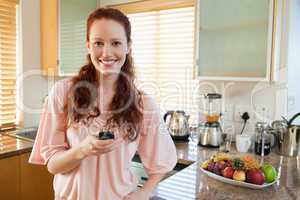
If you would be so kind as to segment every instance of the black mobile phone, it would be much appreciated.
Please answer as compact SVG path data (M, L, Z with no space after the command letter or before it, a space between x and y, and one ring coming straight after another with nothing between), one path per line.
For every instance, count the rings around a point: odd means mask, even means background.
M103 140L114 139L114 133L109 131L101 131L100 133L99 131L99 136L98 136L100 140Z

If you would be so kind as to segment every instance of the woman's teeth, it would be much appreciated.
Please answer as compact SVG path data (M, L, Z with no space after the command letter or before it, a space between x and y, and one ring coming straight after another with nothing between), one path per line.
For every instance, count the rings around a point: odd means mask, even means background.
M101 60L99 61L106 65L110 65L114 63L116 61L114 60Z

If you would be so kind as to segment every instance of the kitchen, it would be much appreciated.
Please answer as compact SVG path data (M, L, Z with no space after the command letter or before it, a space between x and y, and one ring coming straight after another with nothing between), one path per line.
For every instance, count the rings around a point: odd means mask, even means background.
M253 80L248 77L233 77L225 78L221 76L208 79L199 80L198 90L202 93L218 92L223 95L222 107L225 120L230 128L226 129L236 134L240 132L243 125L236 110L249 112L250 120L246 126L244 132L255 133L255 122L264 118L275 120L281 119L281 115L290 118L299 110L299 90L296 83L299 70L297 55L299 51L299 40L297 36L299 32L296 20L299 16L299 1L276 1L277 15L276 35L272 52L275 69L273 75L265 78L273 81ZM20 53L19 62L25 77L18 87L23 111L18 114L23 127L33 127L38 125L41 107L45 97L55 81L61 78L57 76L42 75L47 64L42 55L54 55L46 51L55 49L55 43L47 40L56 32L51 24L50 31L42 32L50 35L43 36L40 29L50 24L42 21L48 18L41 18L40 7L46 1L30 0L22 0L20 4L22 23ZM184 192L194 194L201 199L221 199L223 194L228 198L236 199L253 195L253 190L245 189L224 184L206 177L198 171L199 165L197 163L209 158L214 153L216 149L205 149L198 147L197 152L190 153L191 146L186 143L175 144L177 148L178 164L191 165L176 175L169 178L162 182L157 191L161 198L170 199L176 199L174 196L167 198L159 192L160 188L167 187L168 182L181 182L180 177L191 177L191 189L183 190L183 197L177 196L178 199L194 199L195 195L184 197ZM270 156L265 156L268 162L274 163L277 168L282 164L282 174L286 173L286 177L281 178L277 185L267 189L256 191L257 198L264 199L297 199L299 186L299 159L279 156L274 150ZM3 175L1 174L1 180L5 180L7 187L2 187L1 195L6 191L11 191L10 194L17 194L13 188L28 195L34 195L35 188L30 188L30 184L40 185L43 180L31 180L30 172L24 181L20 186L10 178L2 179ZM190 114L192 123L203 117L192 105L188 95L186 106L179 107ZM178 103L165 92L166 100L162 101L165 111L177 109ZM48 191L41 189L41 196L13 197L8 196L3 199L46 199L42 194ZM99 0L100 6L117 5L129 1L109 1ZM17 140L12 142L25 147L29 145L26 141ZM13 160L12 163L25 162L26 158L24 154L17 160ZM186 50L190 53L190 57L194 56L194 50L189 48L194 46L188 46ZM44 10L50 12L53 8L46 3ZM41 174L46 173L44 169L38 169L35 165L33 171L41 170ZM201 47L196 44L195 48L200 50L196 54L201 54ZM51 182L46 182L46 188L51 188ZM200 9L201 1L194 5ZM150 92L158 92L150 86ZM169 193L181 190L173 188ZM57 17L49 15L51 21ZM183 90L189 90L185 83ZM288 187L280 187L282 182ZM41 48L44 42L47 48ZM56 66L56 58L52 66ZM42 37L48 38L45 42ZM191 83L196 81L191 78ZM196 37L202 35L196 33ZM194 23L198 23L196 18ZM256 111L253 106L257 107Z

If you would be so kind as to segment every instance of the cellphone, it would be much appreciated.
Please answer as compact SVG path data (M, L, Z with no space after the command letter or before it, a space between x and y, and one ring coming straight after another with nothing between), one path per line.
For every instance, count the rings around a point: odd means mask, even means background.
M103 140L114 139L114 133L109 131L101 131L100 133L99 131L99 136L98 136L100 140Z

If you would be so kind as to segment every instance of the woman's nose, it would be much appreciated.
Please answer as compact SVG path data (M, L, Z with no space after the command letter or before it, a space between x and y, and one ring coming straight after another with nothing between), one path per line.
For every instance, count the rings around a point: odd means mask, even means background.
M110 45L104 45L103 49L102 50L102 56L110 56L112 52L112 49Z

